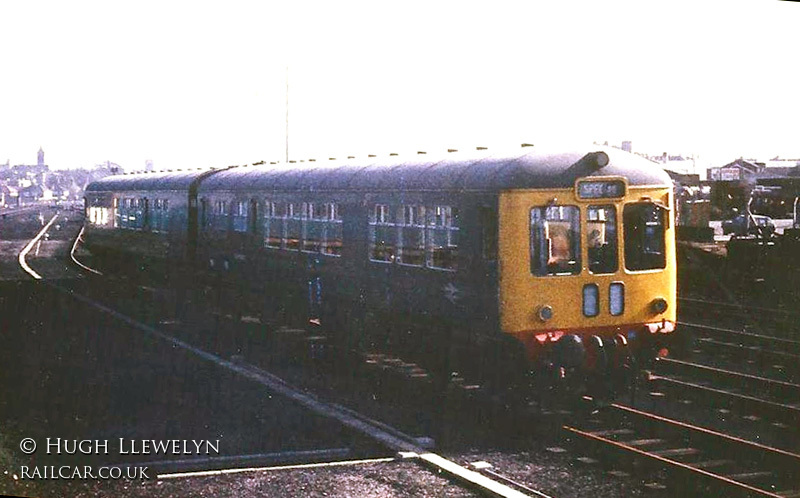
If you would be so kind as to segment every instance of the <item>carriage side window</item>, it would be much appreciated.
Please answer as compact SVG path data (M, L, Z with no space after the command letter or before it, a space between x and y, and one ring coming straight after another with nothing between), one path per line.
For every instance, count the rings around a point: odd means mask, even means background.
M378 261L391 262L395 260L395 248L396 228L391 215L388 204L376 204L371 214L369 222L369 252L371 261Z
M589 271L593 273L612 273L618 270L618 257L616 211L613 205L591 206L587 207L586 236L588 249Z
M646 202L624 205L623 222L625 242L625 265L628 270L641 270L662 269L666 267L665 233L665 218L668 214L667 209L654 203Z
M338 204L333 203L324 204L325 211L324 216L325 220L324 233L324 237L322 245L322 253L333 256L340 256L343 242L343 232L342 221Z
M248 228L248 217L249 203L246 201L237 201L235 205L232 219L233 225L233 230L237 232L246 232Z
M118 216L118 226L121 228L129 228L129 213L132 199L128 198L120 198L119 201L117 216Z
M558 275L575 275L581 272L580 249L580 218L579 209L575 206L553 205L532 208L530 213L531 243L531 273L539 276Z
M302 215L301 211L302 205L298 204L290 203L287 204L285 237L284 246L287 250L301 250L302 230Z
M121 203L119 198L115 197L112 200L112 217L113 227L116 228L121 227L120 220L120 215Z
M459 214L457 209L450 206L435 206L428 211L427 244L427 263L429 267L438 269L451 270L457 270L458 239L459 233Z
M303 251L310 252L321 252L323 242L325 237L324 233L327 222L327 209L326 204L320 203L304 203L303 215L304 227Z
M153 200L150 218L151 227L153 231L167 231L169 223L169 204L168 199L157 199L159 198Z
M227 222L228 214L227 210L228 208L227 201L223 200L216 200L213 205L213 212L210 220L210 227L215 230L222 231L227 230Z
M130 218L131 222L131 228L138 229L142 229L144 225L144 213L145 199L139 198L134 198L133 201L133 216L134 217Z
M425 210L424 206L414 205L403 205L401 208L401 218L398 223L399 229L399 237L397 251L398 262L402 264L417 266L424 266L425 262Z
M144 198L123 198L119 212L120 216L119 221L120 228L137 229L143 229L145 222L145 207L146 203Z
M265 247L274 248L281 248L282 242L285 238L284 229L286 214L286 204L267 201L265 204L264 227L264 233Z
M89 220L91 224L96 225L105 226L108 222L108 208L95 206L90 206L88 209L88 214Z

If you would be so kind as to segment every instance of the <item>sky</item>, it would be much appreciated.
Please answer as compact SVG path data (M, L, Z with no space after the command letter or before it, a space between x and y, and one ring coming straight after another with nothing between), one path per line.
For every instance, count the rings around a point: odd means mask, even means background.
M800 65L798 61L800 3L774 0L571 1L383 2L148 1L32 1L0 2L0 163L34 164L40 146L51 169L90 167L110 160L128 171L143 170L148 159L157 169L202 168L286 160L287 80L289 160L444 151L448 148L509 147L521 144L579 146L587 143L632 141L634 151L699 157L701 162L719 166L738 158L800 158Z

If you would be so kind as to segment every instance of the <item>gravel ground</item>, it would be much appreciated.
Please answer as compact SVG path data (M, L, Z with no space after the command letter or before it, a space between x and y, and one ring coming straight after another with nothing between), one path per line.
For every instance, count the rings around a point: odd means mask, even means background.
M154 480L141 482L117 481L104 481L57 483L47 483L36 491L43 497L121 497L163 498L180 497L238 498L261 497L342 497L365 498L426 498L443 497L464 498L481 496L412 462L396 461L395 462L311 469L287 469L250 472L209 477L198 477ZM31 489L19 484L6 491L25 495Z

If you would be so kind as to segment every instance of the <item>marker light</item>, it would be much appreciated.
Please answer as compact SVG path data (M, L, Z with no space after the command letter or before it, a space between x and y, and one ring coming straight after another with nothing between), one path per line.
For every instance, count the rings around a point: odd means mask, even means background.
M600 168L604 167L609 164L609 157L606 152L601 151L599 151L595 153L595 161L599 169Z
M652 313L657 314L664 313L668 308L668 303L663 297L659 297L650 302L650 308Z
M553 316L553 310L551 306L547 305L542 305L539 309L537 314L539 319L542 321L546 321L550 320Z

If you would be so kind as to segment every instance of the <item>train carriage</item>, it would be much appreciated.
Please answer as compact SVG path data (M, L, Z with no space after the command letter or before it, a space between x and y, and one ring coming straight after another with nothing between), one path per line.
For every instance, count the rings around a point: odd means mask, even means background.
M672 184L667 174L650 161L613 149L555 153L528 146L500 155L487 150L390 158L232 168L184 177L184 189L171 190L186 199L170 212L171 249L163 258L190 260L195 270L229 292L233 305L265 314L281 308L290 316L319 325L350 347L393 351L438 361L451 356L450 368L491 373L510 382L531 371L601 370L629 357L631 350L652 352L674 330L676 285ZM91 210L100 193L111 199L109 218L120 219L120 202L136 194L150 210L160 191L160 177L150 174L98 181L87 190L87 209ZM116 235L104 238L123 252L152 256L153 243L146 241L153 226L124 226L119 223L86 233L88 243L100 248L99 236L106 232ZM122 234L143 241L130 244Z
M192 220L196 218L196 191L198 182L214 171L185 171L181 172L162 172L143 175L114 175L88 185L84 199L86 214L84 237L87 247L99 261L99 265L119 269L146 268L151 276L157 274L163 275L175 273L194 257L192 252L196 246L196 228Z

